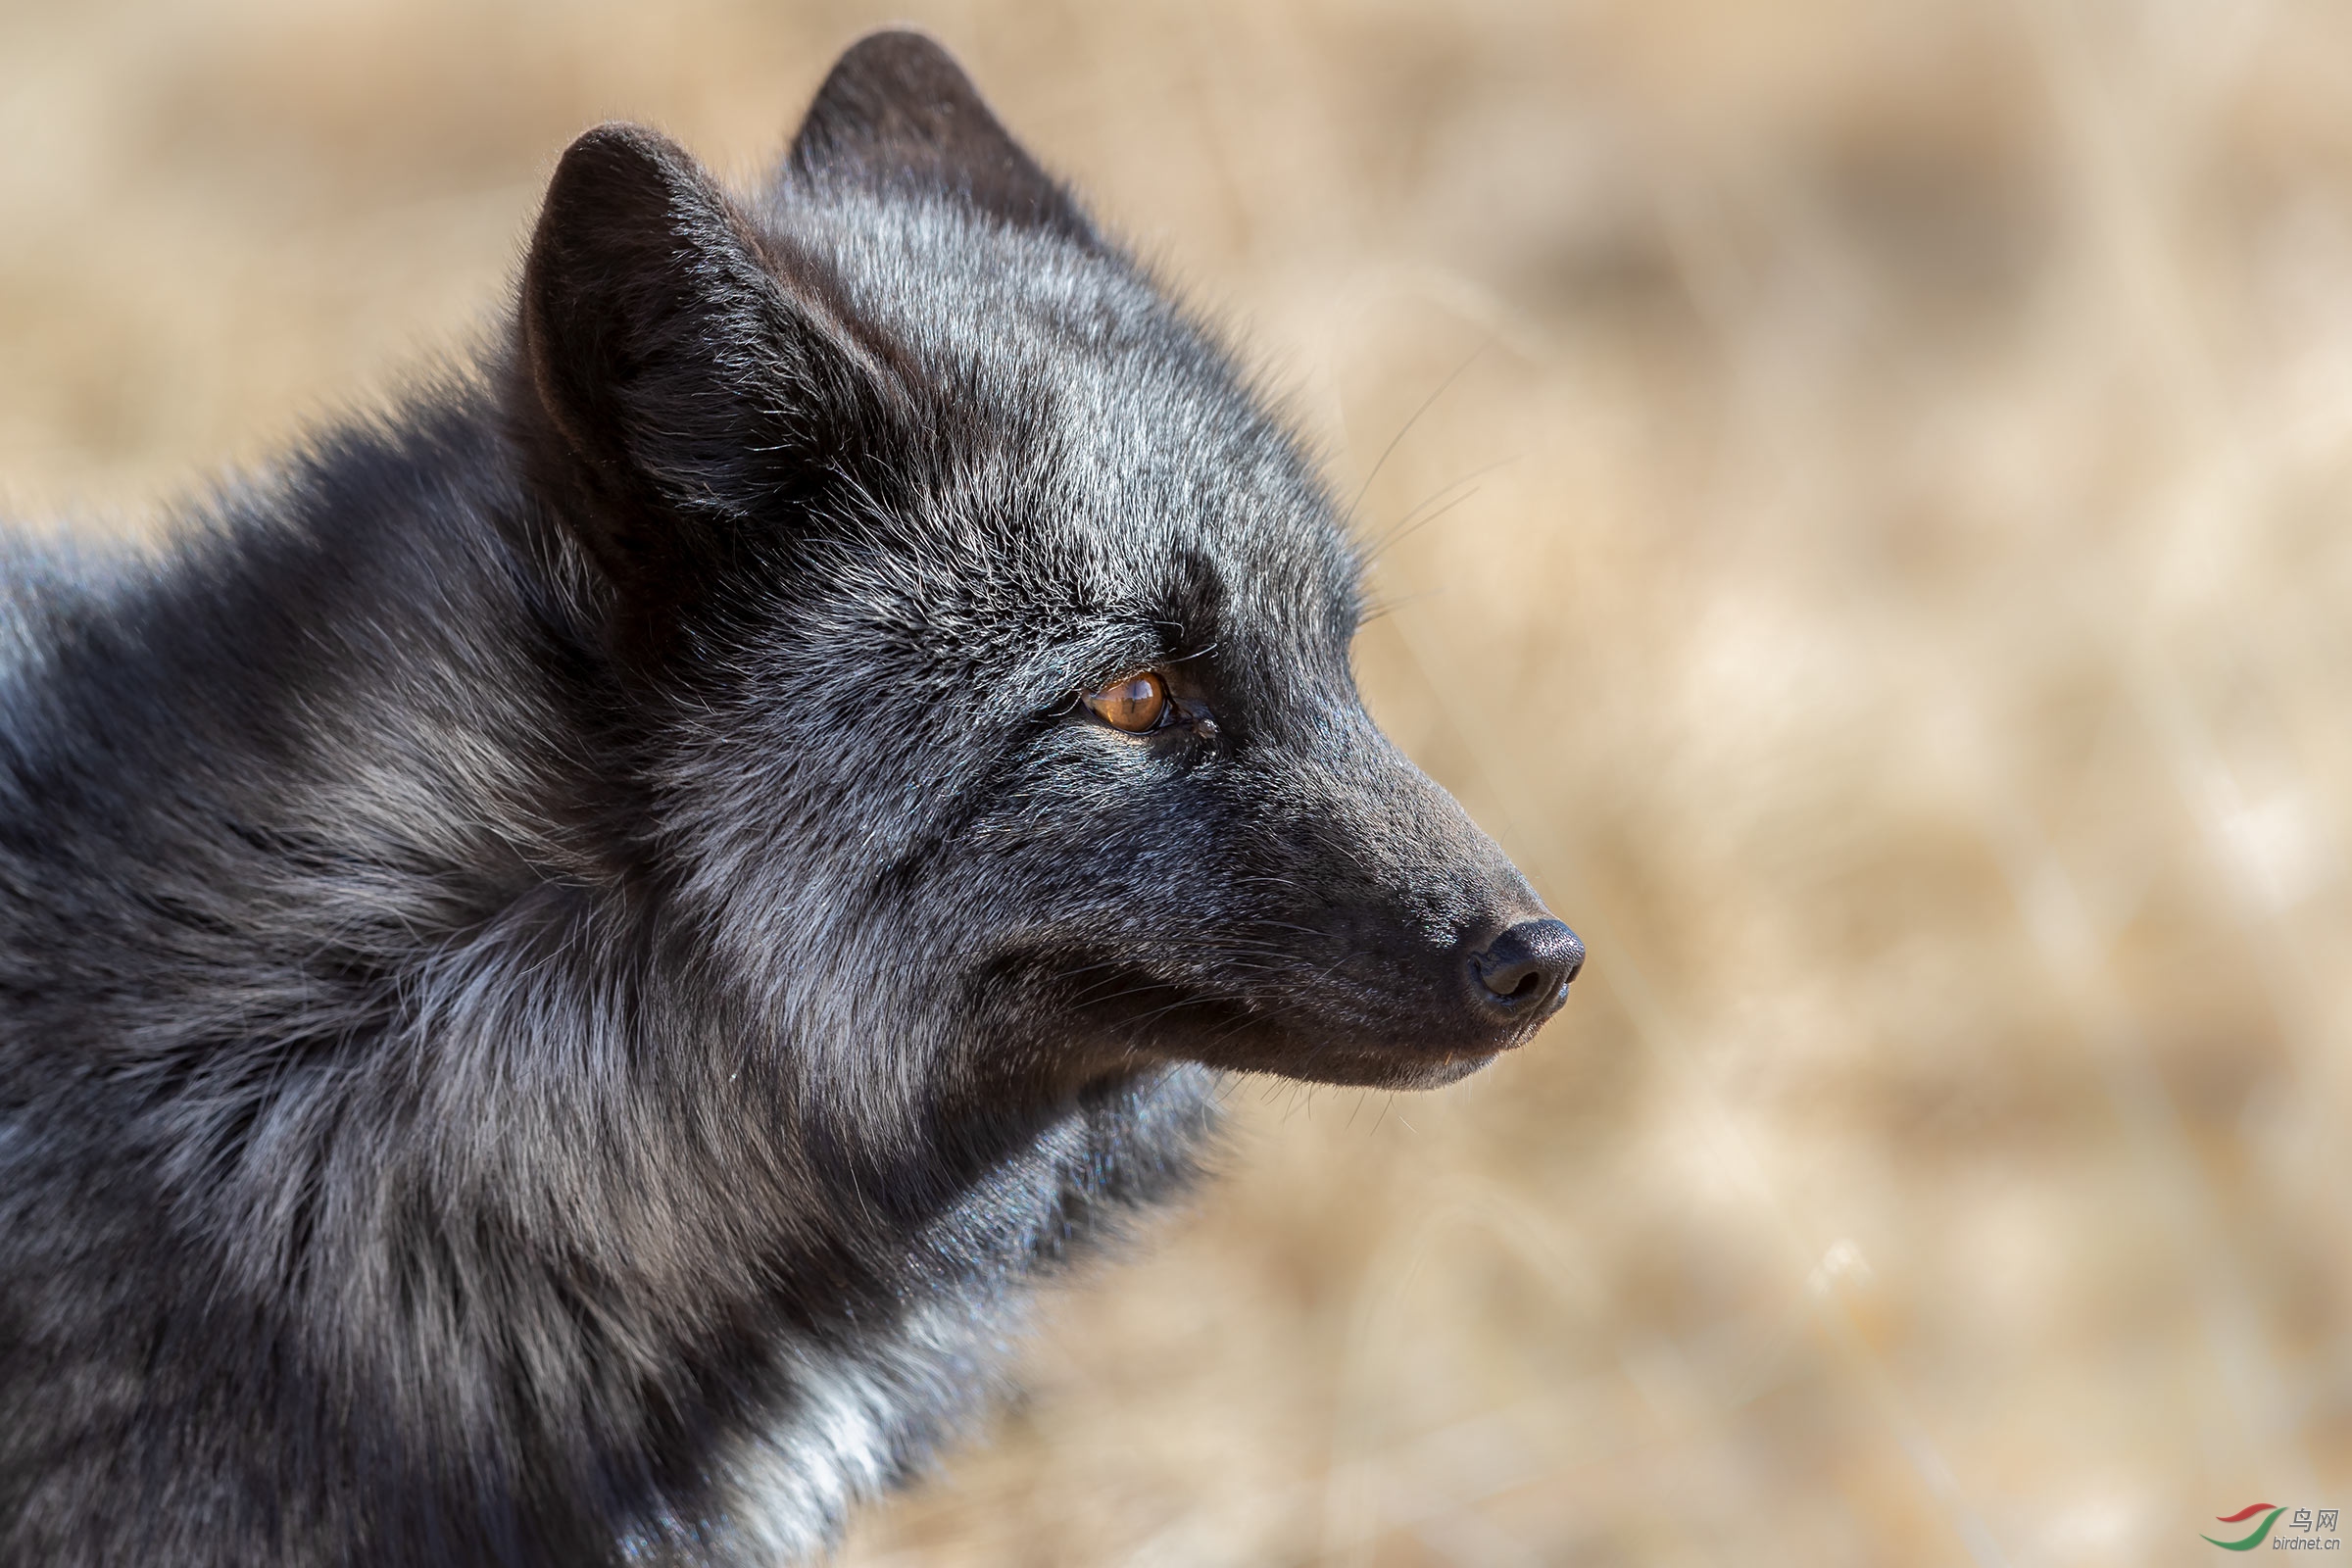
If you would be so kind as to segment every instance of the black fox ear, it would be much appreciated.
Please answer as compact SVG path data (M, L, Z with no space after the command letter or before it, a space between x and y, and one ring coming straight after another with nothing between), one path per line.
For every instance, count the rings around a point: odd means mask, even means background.
M545 200L525 266L521 303L522 433L533 477L640 619L661 618L704 590L707 574L743 555L744 529L811 491L885 412L887 374L825 305L818 285L788 284L764 260L746 220L686 152L653 131L623 124L588 131L564 154Z
M900 190L949 194L1014 225L1044 227L1090 244L1099 242L1093 228L1070 196L1034 161L994 117L970 79L943 47L929 36L909 30L885 30L866 35L844 52L815 96L789 154L788 173L814 184L846 180L885 192Z

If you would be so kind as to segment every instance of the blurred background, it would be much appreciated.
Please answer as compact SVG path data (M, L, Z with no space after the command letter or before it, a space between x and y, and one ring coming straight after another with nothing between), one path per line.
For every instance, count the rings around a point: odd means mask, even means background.
M500 311L543 181L569 136L608 116L659 122L738 182L761 175L834 54L864 27L909 12L956 50L1018 134L1251 352L1359 508L1385 611L1359 641L1362 683L1392 733L1510 850L1593 953L1571 1005L1539 1042L1456 1090L1408 1098L1240 1083L1228 1174L1136 1251L1049 1298L1011 1405L920 1488L863 1516L847 1561L882 1565L2144 1564L2223 1561L2198 1537L2244 1504L2352 1505L2352 11L2325 0L1339 0L847 4L73 3L4 0L0 33L0 494L16 516L101 531L161 527L166 505L468 343Z

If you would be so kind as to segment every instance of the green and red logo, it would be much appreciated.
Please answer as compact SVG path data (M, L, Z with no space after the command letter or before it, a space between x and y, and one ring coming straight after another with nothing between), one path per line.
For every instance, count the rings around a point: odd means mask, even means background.
M2264 1515L2259 1525L2241 1539L2232 1541L2218 1540L2207 1535L2201 1538L2215 1545L2231 1551L2249 1551L2261 1544L2285 1508L2259 1501L2228 1516L2219 1516L2217 1521L2226 1524L2241 1524L2257 1514Z

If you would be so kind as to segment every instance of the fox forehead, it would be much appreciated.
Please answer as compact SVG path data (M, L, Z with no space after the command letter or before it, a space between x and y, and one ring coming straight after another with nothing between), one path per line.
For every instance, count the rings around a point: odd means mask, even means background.
M858 530L851 560L836 554L829 576L883 619L929 625L972 654L974 641L1072 668L1220 653L1255 663L1325 664L1343 655L1358 614L1360 565L1353 544L1310 462L1215 342L1123 258L1048 233L998 224L950 203L802 194L769 202L760 215L770 240L822 267L852 326L895 366L929 409L927 461L907 466L930 479L899 498L902 514Z

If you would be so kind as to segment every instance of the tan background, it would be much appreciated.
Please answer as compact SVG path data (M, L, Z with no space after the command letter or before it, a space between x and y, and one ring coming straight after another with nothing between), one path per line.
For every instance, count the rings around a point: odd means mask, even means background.
M864 1517L849 1554L858 1564L2131 1564L2227 1561L2196 1538L2241 1504L2352 1505L2346 852L2352 806L2352 12L2330 1L1197 3L916 5L1044 159L1252 346L1378 536L1385 615L1359 644L1367 693L1406 749L1459 794L1592 943L1590 978L1539 1044L1455 1091L1409 1099L1243 1084L1229 1177L1124 1263L1056 1298L1023 1362L1024 1396L924 1489ZM0 482L17 514L120 528L463 341L495 313L554 155L597 118L653 120L739 180L759 175L836 50L885 14L849 4L11 4L0 12Z

